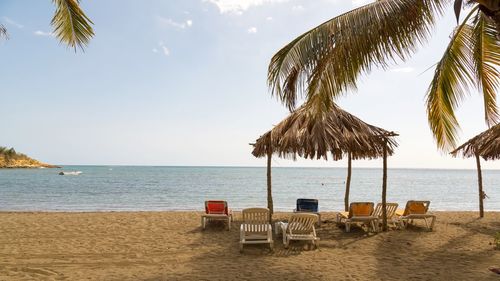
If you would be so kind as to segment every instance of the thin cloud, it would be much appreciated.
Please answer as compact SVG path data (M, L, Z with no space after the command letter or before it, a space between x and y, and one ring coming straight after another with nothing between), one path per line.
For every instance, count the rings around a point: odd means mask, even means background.
M159 16L158 15L157 20L162 26L172 27L180 29L185 29L190 27L193 25L193 21L190 19L187 20L183 22L177 22L169 18L166 18Z
M253 34L257 33L258 31L256 27L250 27L247 31L248 33Z
M38 30L34 32L34 35L39 36L53 36L55 35L51 32L46 32L39 30Z
M390 69L391 72L402 73L410 73L414 71L415 69L412 67L403 67L401 68L394 68Z
M217 6L221 14L228 14L226 13L240 15L251 7L259 6L267 4L286 2L290 0L203 0L203 2L207 2Z
M6 23L15 27L21 29L25 26L7 17L2 17L2 18Z
M292 5L292 10L295 11L300 11L304 10L304 7L301 5L294 5L293 7Z
M170 57L170 52L169 48L165 45L163 41L159 41L161 42L158 42L158 48L154 47L152 50L153 53L159 53L161 51L163 54L164 55L168 57L169 55Z
M169 56L170 54L170 50L165 46L161 46L162 49L165 56Z
M273 19L273 17L269 16L267 17L266 18L267 21L272 21Z

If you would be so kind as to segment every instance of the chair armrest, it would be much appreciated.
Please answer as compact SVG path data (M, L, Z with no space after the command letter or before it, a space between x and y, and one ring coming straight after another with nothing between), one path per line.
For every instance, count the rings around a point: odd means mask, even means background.
M244 224L243 222L240 226L240 241L243 240L245 232L244 229Z
M337 214L343 218L348 218L349 214L349 212L342 211L344 212L337 212L339 213Z

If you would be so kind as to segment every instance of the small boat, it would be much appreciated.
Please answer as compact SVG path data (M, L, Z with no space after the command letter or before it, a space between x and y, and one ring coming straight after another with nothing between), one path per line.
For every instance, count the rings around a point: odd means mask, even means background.
M83 173L80 171L70 171L68 172L62 171L58 174L61 175L79 175Z

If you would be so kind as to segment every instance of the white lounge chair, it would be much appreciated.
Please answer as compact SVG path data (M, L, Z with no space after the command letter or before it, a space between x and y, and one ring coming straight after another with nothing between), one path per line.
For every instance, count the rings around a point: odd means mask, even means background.
M270 248L272 251L273 247L272 230L271 224L269 224L269 209L265 208L250 208L242 210L243 222L240 228L240 252L243 252L243 248L244 244L270 244Z
M436 220L436 216L428 212L430 201L421 201L409 200L407 203L404 211L400 210L396 211L396 215L398 215L398 218L406 228L408 224L412 224L414 220L420 219L425 221L426 227L431 231L432 231ZM427 219L431 219L430 226Z
M392 223L395 227L399 227L402 226L399 219L395 215L398 207L398 203L386 203L386 211L387 221L388 223ZM383 212L382 203L378 203L375 208L373 214L373 216L377 217L380 223L383 219Z
M344 223L345 225L346 232L350 232L350 228L352 223L356 223L361 222L371 226L374 232L378 232L378 217L373 216L374 204L373 202L352 202L349 208L349 212L339 212L337 215L337 223Z
M291 240L302 240L311 241L316 248L320 247L319 246L319 242L320 238L317 237L314 225L317 223L319 218L318 215L309 213L296 213L292 214L288 223L281 223L282 230L283 236L283 243L287 249Z

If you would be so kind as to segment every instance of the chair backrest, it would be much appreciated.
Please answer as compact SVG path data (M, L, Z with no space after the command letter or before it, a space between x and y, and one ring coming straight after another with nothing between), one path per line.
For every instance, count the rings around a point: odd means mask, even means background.
M296 202L296 210L299 211L314 212L318 212L318 200L316 199L312 199L299 198Z
M218 200L207 200L209 201L205 201L205 210L206 214L228 214L228 206L226 201Z
M430 201L423 201L409 200L406 205L403 215L404 216L410 215L413 214L426 214L428 210L430 203Z
M353 202L350 204L349 211L349 218L356 217L364 217L371 216L373 212L374 208L374 203L372 202Z
M314 226L318 221L318 215L314 214L300 213L296 213L292 214L288 224L287 231L292 234L309 234L314 231Z
M268 224L269 222L269 214L270 212L268 208L248 208L242 210L243 222L246 224Z
M386 210L387 218L391 218L394 216L397 209L398 205L397 203L386 203ZM375 208L374 213L373 211L373 216L381 218L383 214L383 212L382 203L378 203Z

